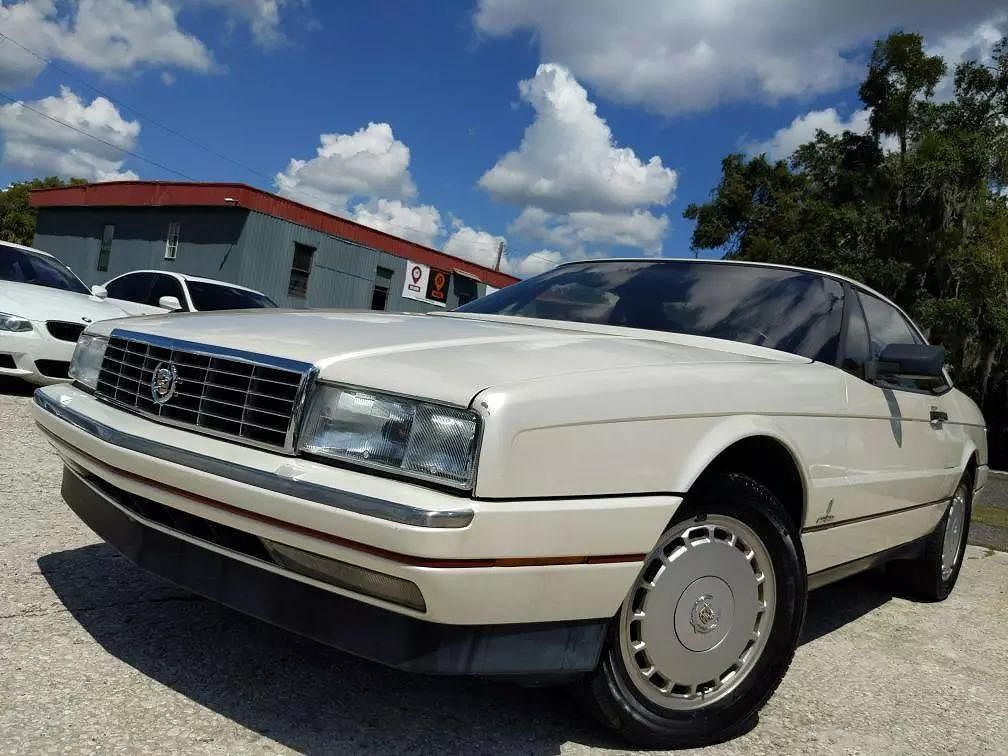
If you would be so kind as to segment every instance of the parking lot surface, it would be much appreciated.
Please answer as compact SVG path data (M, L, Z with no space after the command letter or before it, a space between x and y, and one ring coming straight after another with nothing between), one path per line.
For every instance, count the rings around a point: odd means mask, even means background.
M347 656L203 600L139 570L101 542L66 508L59 495L60 463L30 419L30 392L0 388L0 752L143 751L228 752L550 753L625 752L627 747L584 718L561 689L526 689L480 680L410 676ZM894 595L879 574L861 576L812 593L804 635L787 678L748 734L703 753L1008 753L1008 554L971 546L955 593L944 604L919 604Z

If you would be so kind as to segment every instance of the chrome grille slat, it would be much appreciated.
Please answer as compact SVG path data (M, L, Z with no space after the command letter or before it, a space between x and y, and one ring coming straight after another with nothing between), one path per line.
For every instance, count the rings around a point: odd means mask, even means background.
M290 417L289 413L285 414L268 410L260 409L247 403L235 402L229 402L209 397L204 397L203 401L212 405L220 405L234 408L241 411L267 415L285 419ZM201 398L195 395L176 392L177 395L185 396L189 398Z
M310 365L285 361L266 356L248 355L195 344L113 331L99 375L96 394L99 398L160 422L235 440L250 445L292 453L297 421L312 370ZM156 403L151 393L151 385L158 363L174 364L177 371L175 391L166 402Z
M232 424L245 425L273 433L278 433L282 434L286 430L256 424L247 421L243 422L237 419L223 415L216 414L203 409L200 413L201 417L208 417L224 421Z
M223 370L215 369L213 372L217 374L234 376L245 379L249 379L249 375ZM256 381L271 383L286 386L290 386L286 382L272 379L271 378L255 377ZM176 363L181 366L186 367L191 367L202 370L206 369L204 366L193 366L185 365L182 363Z

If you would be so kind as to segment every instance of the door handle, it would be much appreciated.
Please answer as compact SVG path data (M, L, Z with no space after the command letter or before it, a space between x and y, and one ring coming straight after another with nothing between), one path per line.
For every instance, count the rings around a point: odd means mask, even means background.
M933 407L930 411L930 425L934 428L940 428L944 422L947 422L949 418L947 413L938 409Z

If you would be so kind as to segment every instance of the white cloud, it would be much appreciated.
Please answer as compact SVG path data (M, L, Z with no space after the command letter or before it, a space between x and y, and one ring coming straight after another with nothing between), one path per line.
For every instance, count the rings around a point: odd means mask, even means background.
M628 213L605 213L593 211L579 211L566 214L550 213L535 207L529 207L522 211L509 227L511 233L569 251L582 251L591 246L597 247L614 245L637 248L649 254L661 254L662 240L667 230L669 222L666 215L657 216L644 209L636 209Z
M837 137L846 130L856 134L867 134L869 130L869 111L865 109L854 110L847 118L841 117L836 109L831 107L821 110L812 111L795 117L789 125L776 131L772 137L766 140L746 142L743 146L744 151L751 156L765 153L770 160L786 160L802 145L815 139L816 132L820 130ZM898 150L898 140L893 136L885 136L879 141L884 152L893 152Z
M236 19L243 21L247 24L253 39L262 46L267 47L274 46L284 39L280 28L281 12L285 7L297 4L302 4L302 0L189 0L194 4L202 4L220 8Z
M869 125L869 110L863 109L854 111L845 119L840 116L836 109L831 107L823 110L812 111L795 117L789 125L776 131L772 137L762 141L748 142L743 149L752 156L765 153L770 160L787 160L799 146L814 139L817 131L821 130L832 135L838 135L847 130L860 134L866 133Z
M518 147L504 155L478 182L496 199L519 204L523 209L508 231L568 255L585 253L588 247L624 246L642 249L649 254L659 254L669 218L649 211L648 206L668 204L677 185L677 172L664 166L657 155L644 162L629 148L617 146L610 127L597 113L585 90L564 67L552 64L540 64L533 78L519 83L522 98L533 106L535 114Z
M123 168L124 155L121 151L78 133L29 110L21 101L0 106L0 129L4 137L3 160L5 164L25 168L37 175L54 174L66 177L78 177L96 181L136 179L138 174ZM60 95L47 97L27 104L39 111L100 138L119 148L130 150L134 148L141 129L139 121L126 121L110 101L100 96L88 104L66 86L60 88Z
M354 209L354 220L367 226L429 246L433 246L442 231L441 215L437 209L430 205L409 206L399 200L379 199L365 204L358 204Z
M562 253L547 249L543 249L536 252L531 253L521 258L506 257L503 267L506 272L519 278L527 278L552 269L566 260Z
M497 256L498 246L505 238L484 231L467 226L456 219L454 223L454 230L443 247L444 253L491 268L495 265ZM502 263L502 268L506 268L506 264Z
M211 52L199 39L179 28L174 5L163 0L135 3L128 0L79 0L73 3L58 3L54 0L24 0L0 6L0 26L8 36L42 55L67 61L91 70L111 74L128 73L143 65L169 66L201 72L208 72L217 68ZM11 43L5 43L0 48L0 80L7 88L29 84L44 66L42 61Z
M947 73L936 88L934 95L935 100L941 102L951 100L954 95L954 73L956 65L967 60L975 60L988 65L992 62L993 47L1008 33L1008 14L1000 13L982 22L976 26L958 30L940 37L932 44L927 45L928 54L942 56L947 65Z
M316 157L308 159L291 158L286 169L276 174L275 180L278 192L293 199L334 212L343 212L352 199L383 197L393 199L410 199L416 195L416 189L409 171L410 149L396 138L389 123L372 123L351 134L322 134Z
M864 71L864 60L856 55L857 49L895 28L913 29L936 39L976 26L1004 10L1004 0L962 0L952 3L911 0L857 0L811 3L792 0L636 0L593 0L587 3L550 3L539 0L480 0L475 16L476 28L487 35L502 36L523 30L531 32L540 49L540 60L563 63L576 75L614 100L642 105L667 114L705 110L727 101L769 101L831 92L858 81Z
M928 55L939 55L946 61L947 73L936 88L933 99L940 102L951 100L954 95L954 74L957 64L967 60L975 60L990 66L994 47L1008 32L1008 14L1000 13L976 25L937 36L934 43L926 45ZM765 152L770 159L787 159L800 145L813 140L818 129L836 136L847 130L860 134L868 133L870 112L866 109L855 110L844 119L834 107L816 110L798 116L787 126L778 130L770 139L748 142L743 147L750 156ZM892 151L898 150L898 142L893 136L882 139L883 150Z
M496 264L499 244L506 241L504 237L467 226L457 219L453 220L454 231L444 245L443 251L447 254L491 268ZM502 271L520 278L526 278L551 269L568 258L562 252L547 249L543 249L520 257L508 251L502 256L500 267Z
M522 205L530 205L554 212L569 212L578 210L613 211L669 202L678 179L675 171L664 166L657 155L644 162L629 148L616 146L609 126L597 113L585 90L564 67L553 64L539 65L534 78L519 83L520 95L535 109L535 119L527 129L517 150L509 152L479 179L479 184L497 199Z

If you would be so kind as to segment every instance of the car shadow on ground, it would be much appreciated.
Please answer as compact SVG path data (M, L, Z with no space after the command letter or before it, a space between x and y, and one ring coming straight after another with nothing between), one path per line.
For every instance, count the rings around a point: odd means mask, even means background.
M341 749L374 752L435 752L556 753L565 741L622 750L626 745L585 717L565 690L521 687L477 679L428 677L404 673L358 659L206 601L136 567L107 545L98 544L46 555L38 560L40 571L66 609L106 651L165 686L251 730L301 752L327 752L338 740ZM892 596L879 576L869 573L812 593L802 643L812 641L886 603Z

